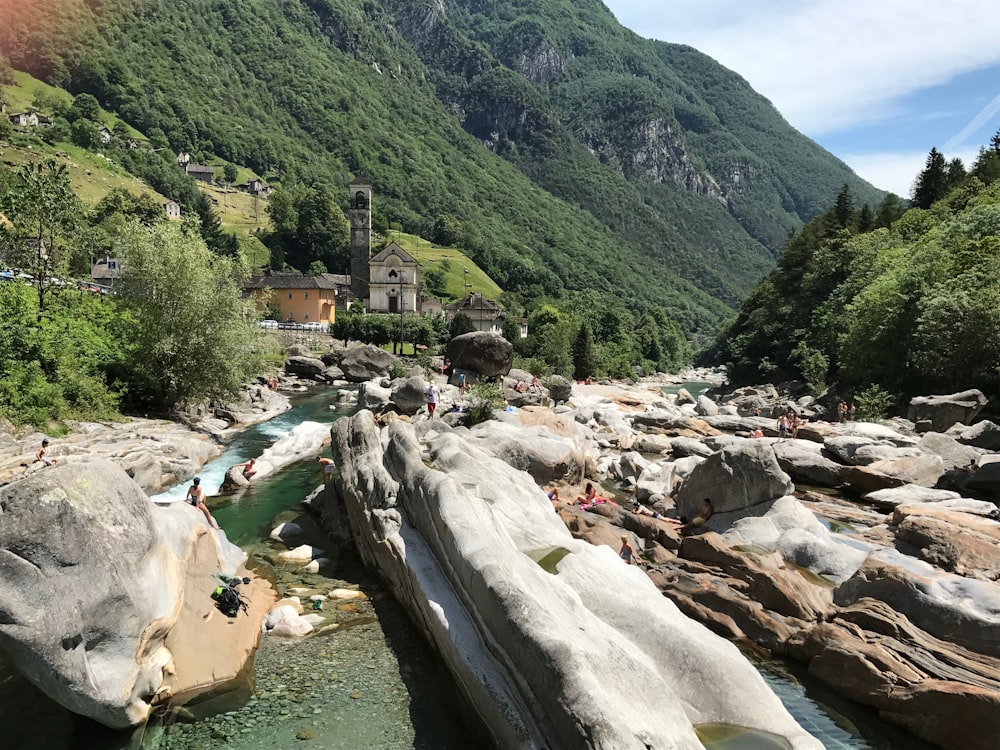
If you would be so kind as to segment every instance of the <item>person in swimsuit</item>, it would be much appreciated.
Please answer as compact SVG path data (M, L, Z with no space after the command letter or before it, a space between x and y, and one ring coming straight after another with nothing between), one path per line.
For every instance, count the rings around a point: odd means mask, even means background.
M41 462L46 466L50 466L58 463L58 459L54 458L47 458L46 455L48 451L49 441L48 439L43 439L40 448L36 453L35 462Z
M638 559L636 554L629 542L627 536L621 536L621 547L619 551L619 555L627 564L634 565L638 565Z
M664 516L657 511L646 507L637 501L633 505L633 512L639 515L649 516L658 520L664 519Z
M323 473L324 483L328 482L332 479L335 468L335 462L330 458L319 456L316 461L321 465Z
M252 458L241 466L243 466L242 473L244 477L249 481L257 472L256 467L255 469L256 458Z
M220 528L212 517L205 503L205 491L200 485L200 477L195 477L192 481L192 485L189 487L186 498L187 502L194 506L203 513L210 527L217 530Z

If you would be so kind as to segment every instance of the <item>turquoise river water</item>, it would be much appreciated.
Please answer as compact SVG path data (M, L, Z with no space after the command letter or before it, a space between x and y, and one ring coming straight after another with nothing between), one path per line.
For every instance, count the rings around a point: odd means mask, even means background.
M329 633L296 641L264 637L255 658L253 691L228 706L215 706L216 714L160 717L135 732L113 732L62 709L17 675L0 651L0 747L4 750L229 750L282 750L286 748L401 750L412 748L431 750L488 749L492 746L443 666L378 580L362 567L353 550L342 550L331 569L310 577L273 565L278 548L268 539L275 522L295 518L310 530L309 542L324 548L323 534L310 520L300 503L322 481L315 461L307 460L283 469L238 497L210 499L209 506L230 540L247 550L251 565L276 582L279 592L292 585L325 589L340 587L359 588L368 598L332 614L341 627ZM798 721L828 747L861 750L920 750L926 746L880 721L874 711L840 698L795 668L748 649L747 654ZM228 467L257 454L303 420L327 422L349 413L350 406L332 410L336 391L324 390L296 399L292 410L267 423L248 428L199 473L210 496L218 488ZM714 750L754 750L781 747L760 738L745 736L711 742ZM185 493L186 485L165 493L167 497Z

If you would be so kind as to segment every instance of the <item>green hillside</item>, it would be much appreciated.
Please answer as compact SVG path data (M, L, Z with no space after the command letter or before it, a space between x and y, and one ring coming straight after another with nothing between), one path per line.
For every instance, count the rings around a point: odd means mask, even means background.
M1000 387L1000 231L1000 133L988 149L983 149L967 175L964 168L937 171L934 150L918 180L917 199L924 198L923 206L870 215L858 210L848 195L842 195L834 208L812 221L790 239L775 270L753 291L732 323L706 355L706 360L726 365L733 384L777 382L793 378L807 382L818 394L831 385L841 397L855 396L869 416L882 416L875 407L906 404L911 396L979 388L996 402Z
M830 203L846 181L858 197L879 197L837 160L791 129L744 81L693 50L642 40L619 26L599 2L459 2L438 6L404 0L241 0L178 0L168 3L121 0L10 3L0 5L10 22L0 29L0 49L14 66L75 93L90 92L108 110L149 138L211 164L214 158L240 165L273 183L323 185L343 206L347 183L358 170L373 180L376 229L397 229L465 250L500 286L531 300L591 291L614 295L638 311L660 305L690 333L714 328L767 272L786 234Z

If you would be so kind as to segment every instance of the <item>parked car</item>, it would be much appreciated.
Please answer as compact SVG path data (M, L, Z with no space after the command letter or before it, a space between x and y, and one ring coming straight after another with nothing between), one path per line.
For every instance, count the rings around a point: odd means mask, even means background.
M302 324L300 329L307 331L321 331L325 330L325 324L319 321L310 321Z
M276 330L279 326L278 321L270 319L266 319L259 322L259 327L263 329L272 329Z

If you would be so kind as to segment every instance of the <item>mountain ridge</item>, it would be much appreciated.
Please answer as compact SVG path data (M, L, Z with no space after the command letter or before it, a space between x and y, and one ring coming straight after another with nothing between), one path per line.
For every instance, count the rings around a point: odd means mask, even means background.
M781 243L808 215L829 205L845 181L861 199L879 193L798 133L792 150L822 175L817 185L778 170L733 134L716 126L735 116L719 103L723 118L660 58L715 73L713 97L724 103L730 87L746 95L745 81L694 50L640 39L620 26L601 2L455 2L285 0L232 3L201 0L0 1L13 23L0 36L0 48L15 66L88 92L147 135L161 133L173 149L216 155L282 181L324 181L339 196L354 171L364 170L375 182L378 222L462 247L501 284L530 300L580 289L619 295L638 309L661 305L691 333L715 328L773 265ZM795 133L779 116L773 140ZM629 106L615 106L621 91L630 95ZM516 49L523 40L538 42L529 51ZM608 91L596 107L593 92Z

